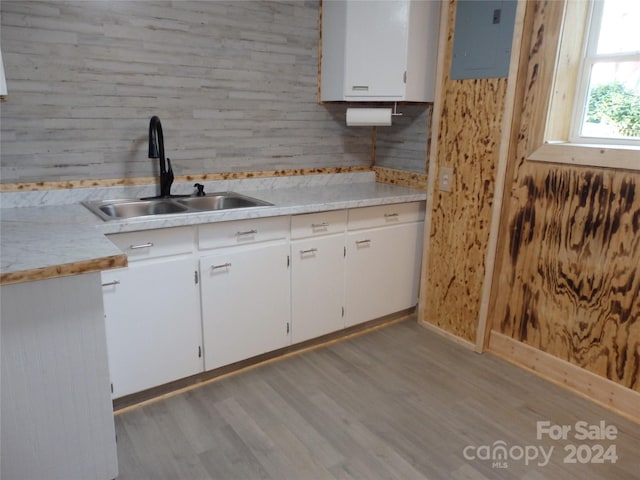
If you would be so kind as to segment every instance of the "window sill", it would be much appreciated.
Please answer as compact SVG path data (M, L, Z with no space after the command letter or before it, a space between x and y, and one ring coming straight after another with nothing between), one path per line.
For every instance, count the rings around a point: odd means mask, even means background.
M555 163L585 166L631 170L640 171L640 150L637 146L576 144L574 143L545 143L528 156L528 160Z

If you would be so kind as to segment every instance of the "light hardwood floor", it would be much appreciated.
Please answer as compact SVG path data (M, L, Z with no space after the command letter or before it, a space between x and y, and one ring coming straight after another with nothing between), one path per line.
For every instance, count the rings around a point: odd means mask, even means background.
M285 479L300 480L331 479L396 479L400 480L427 479L523 479L530 480L553 479L640 479L640 426L489 354L479 355L418 326L414 317L365 334L258 367L181 394L117 415L116 422L121 480L200 479ZM615 440L575 440L576 424L580 420L594 426L602 421L618 430ZM594 445L616 446L617 463L563 463L573 445L577 447L582 461L599 448ZM572 427L565 440L536 439L538 420ZM484 445L491 447L505 441L509 453L506 468L496 468L491 460L481 460ZM528 449L532 456L534 447L540 456L527 464L518 454ZM548 465L543 465L539 447L553 448Z

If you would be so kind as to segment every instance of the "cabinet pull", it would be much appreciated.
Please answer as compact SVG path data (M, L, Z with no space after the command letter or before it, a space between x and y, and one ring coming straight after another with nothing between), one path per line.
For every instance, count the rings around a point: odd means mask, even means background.
M353 85L352 87L352 91L367 91L369 90L369 86L367 85Z
M371 243L371 241L370 239L366 239L364 240L359 240L354 243L359 246L367 245Z
M397 213L385 213L384 216L386 218L392 218L397 217L400 215Z
M142 244L130 245L129 249L130 248L132 250L145 248L149 248L154 246L153 242L149 242Z
M310 249L304 250L300 250L300 253L301 255L310 254L316 253L319 250L316 248L312 248Z
M119 285L120 283L120 281L118 280L113 280L115 281L105 282L107 283L102 283L102 287L105 287Z
M212 265L211 267L211 271L215 271L215 270L223 268L227 268L231 267L232 264L229 262L226 263L218 265Z
M236 236L253 235L258 233L259 232L255 229L250 229L252 230L242 231L238 231L236 234Z
M320 223L315 223L311 224L311 228L314 229L325 228L329 226L330 225L326 222L322 222Z

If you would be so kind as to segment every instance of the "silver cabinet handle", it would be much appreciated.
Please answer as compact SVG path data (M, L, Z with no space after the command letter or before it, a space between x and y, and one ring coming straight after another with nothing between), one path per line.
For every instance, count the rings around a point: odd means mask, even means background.
M236 234L236 236L240 236L257 234L259 232L255 229L250 229L252 230L242 231L238 231Z
M304 250L300 250L300 253L301 255L310 254L316 253L319 250L316 248L312 248L310 249Z
M102 282L102 287L105 287L119 285L120 283L120 281L118 280L114 280L114 281L103 283Z
M145 248L149 248L154 246L155 245L151 242L146 242L148 243L134 245L130 245L129 249L130 248L132 250Z
M352 87L352 91L367 91L369 90L369 86L367 85L353 85Z
M386 218L390 218L397 217L400 215L397 213L385 213L384 216Z
M231 267L232 264L229 262L226 263L218 265L212 265L211 267L211 271L215 271L215 270L223 268L227 268Z
M360 240L355 242L355 244L359 246L362 245L370 244L371 242L371 240L370 239L366 239L364 240Z
M320 223L315 223L311 224L311 228L313 229L324 228L328 227L330 225L326 222L322 222Z

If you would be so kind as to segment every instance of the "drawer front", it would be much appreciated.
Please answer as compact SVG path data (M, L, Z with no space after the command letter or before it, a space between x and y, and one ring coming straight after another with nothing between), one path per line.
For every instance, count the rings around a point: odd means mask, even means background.
M202 225L198 227L198 249L209 249L247 244L272 240L283 239L289 239L290 221L290 216L275 217L214 223L210 224Z
M291 236L293 239L340 233L345 231L347 219L347 210L330 211L298 215L291 217Z
M188 253L192 252L194 248L194 231L193 227L180 227L176 228L170 228L122 233L108 235L108 238L124 252L127 254L129 261L132 261Z
M409 203L402 203L350 209L348 213L348 230L355 230L369 228L421 221L424 219L425 211L425 202L411 202Z

